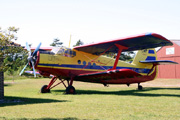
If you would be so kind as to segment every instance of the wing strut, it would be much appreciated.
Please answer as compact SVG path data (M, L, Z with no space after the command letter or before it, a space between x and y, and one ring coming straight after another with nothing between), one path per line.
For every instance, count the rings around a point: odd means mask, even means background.
M112 69L116 69L118 63L122 50L125 50L129 48L118 44L115 44L116 47L118 47L118 53L116 59L114 63L114 65Z

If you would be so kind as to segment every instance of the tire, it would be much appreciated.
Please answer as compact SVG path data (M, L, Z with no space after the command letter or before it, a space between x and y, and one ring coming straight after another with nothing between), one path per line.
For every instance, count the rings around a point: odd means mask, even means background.
M50 89L47 89L48 85L44 85L44 87L43 85L40 92L43 93L50 93Z
M68 86L66 89L66 94L75 94L76 92L75 93L75 88L72 86Z
M138 90L142 90L143 88L140 84L138 87Z

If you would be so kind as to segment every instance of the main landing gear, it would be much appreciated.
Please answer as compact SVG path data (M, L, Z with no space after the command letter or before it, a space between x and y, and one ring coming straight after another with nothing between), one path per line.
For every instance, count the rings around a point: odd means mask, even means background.
M139 82L138 84L138 90L142 90L143 88L140 84Z
M76 92L74 87L72 86L73 82L73 78L71 78L70 82L68 79L67 82L67 87L64 81L65 81L67 80L59 79L61 81L59 82L54 85L53 85L57 80L58 78L57 77L53 77L49 84L50 85L46 85L42 86L42 87L40 91L42 93L50 93L50 89L51 89L62 83L66 89L65 92L67 94L75 94Z
M50 89L47 89L48 85L44 85L44 87L43 85L40 92L43 93L50 93Z

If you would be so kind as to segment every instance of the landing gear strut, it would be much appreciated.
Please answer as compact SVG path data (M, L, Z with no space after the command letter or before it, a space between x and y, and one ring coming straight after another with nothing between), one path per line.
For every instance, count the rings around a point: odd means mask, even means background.
M140 84L139 82L138 84L138 90L142 90L143 88Z
M50 82L49 85L46 85L42 86L41 90L39 91L42 93L50 93L50 89L51 89L62 83L66 89L65 92L67 94L75 94L76 92L75 93L75 89L72 85L73 83L73 79L72 77L70 81L67 80L67 85L67 87L64 81L66 81L66 80L60 79L59 78L60 82L59 82L54 85L53 85L56 81L58 79L55 75Z

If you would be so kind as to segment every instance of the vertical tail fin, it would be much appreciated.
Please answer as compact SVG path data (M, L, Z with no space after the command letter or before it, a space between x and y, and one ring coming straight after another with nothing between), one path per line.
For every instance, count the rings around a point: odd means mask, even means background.
M153 60L156 60L156 50L154 49L145 49L143 50L139 50L136 55L132 63L138 65L142 66L141 65L141 63L139 61Z

